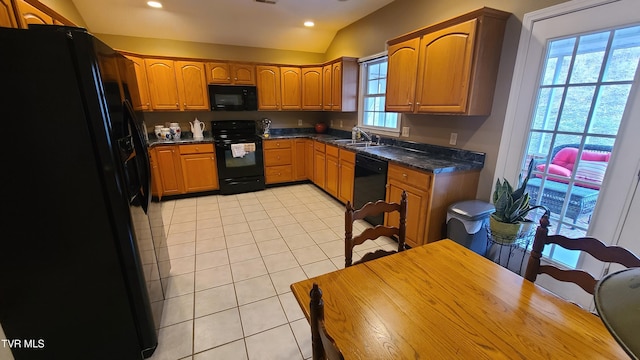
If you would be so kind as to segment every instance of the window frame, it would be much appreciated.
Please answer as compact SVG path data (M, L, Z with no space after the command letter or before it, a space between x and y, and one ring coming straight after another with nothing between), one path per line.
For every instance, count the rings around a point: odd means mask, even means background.
M402 114L400 113L396 113L398 117L397 121L397 125L395 129L388 127L383 127L366 125L363 123L364 119L364 104L366 96L365 97L367 82L367 71L366 66L372 62L382 59L382 58L387 59L387 51L386 51L358 59L360 71L359 70L358 113L358 124L357 126L368 132L374 133L383 136L400 137L401 130ZM385 90L385 99L386 97L386 88Z

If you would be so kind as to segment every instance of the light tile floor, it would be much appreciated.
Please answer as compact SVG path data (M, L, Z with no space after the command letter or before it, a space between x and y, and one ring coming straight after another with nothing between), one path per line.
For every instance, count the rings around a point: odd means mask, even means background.
M333 271L344 267L344 205L311 184L303 184L268 189L263 191L236 195L217 195L165 201L162 205L171 269L162 280L167 293L159 335L159 345L151 360L204 360L209 359L294 360L311 358L310 327L289 288L291 283ZM362 245L354 251L354 258L377 247L392 251L398 245L387 239L380 239ZM370 226L367 222L357 222L353 228L356 233Z

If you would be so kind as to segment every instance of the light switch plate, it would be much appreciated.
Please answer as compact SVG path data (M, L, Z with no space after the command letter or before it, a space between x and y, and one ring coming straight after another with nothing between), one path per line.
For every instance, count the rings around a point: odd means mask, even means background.
M298 126L302 126L303 123L301 119L298 119Z
M449 143L451 145L456 145L457 141L457 135L459 134L455 133L451 133Z
M402 131L401 136L405 137L409 137L409 129L411 128L407 127L402 127Z

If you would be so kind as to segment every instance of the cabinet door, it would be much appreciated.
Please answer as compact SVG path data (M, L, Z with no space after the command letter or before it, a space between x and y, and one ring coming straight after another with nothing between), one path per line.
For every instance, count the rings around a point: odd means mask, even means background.
M315 155L314 156L314 171L313 182L318 186L323 189L325 188L325 176L326 172L325 169L326 165L325 160L325 153L318 150L314 150Z
M148 80L151 104L153 110L179 110L180 108L174 61L161 59L145 59L145 67Z
M231 84L231 79L230 64L226 62L207 62L206 67L207 81L211 84Z
M416 82L418 69L418 55L420 43L420 38L415 38L404 42L389 46L388 51L388 63L385 110L389 112L412 112L415 95Z
M194 192L211 190L215 190L219 188L218 183L218 178L215 158L214 153L205 153L201 154L195 154L181 155L181 163L184 183L186 192Z
M347 160L340 158L339 163L339 191L338 198L341 202L345 203L350 202L353 204L353 192L355 173L355 164Z
M144 59L136 57L128 56L126 57L132 61L131 66L134 68L127 71L127 81L135 110L151 110L148 82L145 68Z
M175 146L163 146L156 148L156 154L161 182L161 186L163 190L163 195L174 195L183 193L182 174L180 167L180 161L179 156L176 151L177 147Z
M426 216L428 204L428 192L400 182L389 178L387 186L387 202L400 202L403 189L407 192L407 208L406 231L406 243L412 247L418 246L424 244L424 236ZM395 226L399 226L399 214L396 212L386 214L385 219L385 224Z
M331 110L332 106L332 65L325 65L322 69L322 85L323 89L322 110Z
M255 65L246 63L231 63L231 78L233 83L237 85L256 85L255 70Z
M331 100L332 102L331 106L331 110L342 110L342 62L336 62L332 64L331 77L332 78L331 83L332 83L331 90Z
M302 110L322 110L322 67L312 67L308 68L302 68Z
M31 24L38 24L53 25L54 23L52 17L23 0L18 0L17 4L20 15L21 27L26 29Z
M305 163L306 163L306 150L307 140L301 139L296 139L294 147L294 180L296 181L303 180L307 179L307 175Z
M15 12L11 0L0 0L0 27L18 28L18 26L15 15Z
M326 177L325 190L330 194L337 198L338 197L339 175L339 167L338 158L333 156L326 155Z
M256 66L258 97L258 106L259 110L280 110L280 72L277 66L260 66Z
M210 110L205 65L201 62L194 62L176 61L175 64L177 81L182 110Z
M473 64L473 56L477 19L473 19L423 36L420 43L420 55L418 74L418 85L416 91L416 112L443 113L465 113L469 94L471 69Z
M281 81L281 110L301 110L301 69L298 67L280 67Z
M313 182L314 178L314 144L313 140L306 140L305 147L305 167L306 177Z

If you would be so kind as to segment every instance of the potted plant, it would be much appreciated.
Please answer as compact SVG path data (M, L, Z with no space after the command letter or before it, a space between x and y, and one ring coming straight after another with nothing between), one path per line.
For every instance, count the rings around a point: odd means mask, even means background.
M519 177L519 186L515 191L507 180L503 178L502 182L498 178L493 195L493 201L495 208L495 212L490 215L490 228L492 237L495 242L506 244L513 243L516 239L521 238L530 234L534 227L534 222L526 218L529 212L537 208L543 208L548 215L550 211L545 207L541 205L531 206L529 194L525 192L527 183L530 177L533 167L533 160L529 165L527 175L524 180L520 182L521 174Z

